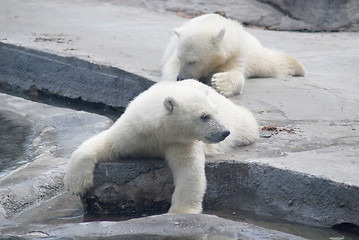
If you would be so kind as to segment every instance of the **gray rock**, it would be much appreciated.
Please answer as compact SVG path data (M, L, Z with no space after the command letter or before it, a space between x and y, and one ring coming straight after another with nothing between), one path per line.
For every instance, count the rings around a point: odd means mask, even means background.
M143 239L151 239L196 240L235 240L237 239L250 240L254 239L259 240L305 240L303 238L273 230L267 229L250 224L232 221L209 215L195 214L166 214L162 215L154 216L118 222L102 221L77 224L49 225L39 225L29 224L18 229L10 229L2 232L8 235L19 232L25 234L34 230L50 236L65 237L73 237L77 239L79 237L112 237L118 239L130 240Z
M159 159L130 159L113 163L109 162L101 163L96 166L94 178L94 187L89 190L81 199L86 213L101 215L107 214L112 215L142 216L143 215L164 213L168 211L171 199L171 195L173 191L173 186L172 175L164 162Z
M0 114L4 112L1 126L11 126L15 129L19 129L24 126L30 131L19 131L17 134L24 134L27 142L22 151L26 156L21 163L17 163L11 171L2 171L0 181L0 220L5 218L9 219L22 211L26 208L46 200L57 194L63 189L63 179L65 166L70 155L77 147L81 142L98 132L107 128L113 123L107 118L93 114L49 106L2 94L0 94ZM6 140L9 142L17 140L19 136L6 135L13 140ZM8 134L17 132L7 131Z
M349 0L345 1L339 0L320 0L316 1L306 0L258 0L260 1L269 4L279 11L285 16L308 24L308 30L319 31L359 31L359 2L356 0ZM281 30L292 30L290 29L301 30L294 24L282 21L278 27Z
M85 107L87 103L92 103L118 108L125 108L131 100L153 84L153 82L137 75L115 68L91 63L72 57L63 57L48 53L21 47L11 45L0 42L0 74L1 78L0 83L0 88L6 89L10 92L36 100L41 100L41 96L45 94L47 98L54 98L59 97L63 99L80 100Z
M28 120L20 115L15 113L11 111L0 111L0 169L1 175L19 165L19 162L23 164L27 161L28 157L26 153L26 147L30 142L29 137L32 133L31 124Z
M198 0L178 1L171 0L167 1L158 0L156 1L150 1L138 0L129 2L125 1L108 0L114 4L128 4L134 6L140 6L159 11L170 11L175 12L181 16L190 17L206 13L217 12L226 16L240 21L246 24L265 27L278 30L289 30L328 31L359 31L359 2L355 0L350 0L346 1L338 0L333 1L329 0L320 0L316 1L308 0L241 0L221 1L211 0L203 2Z
M357 200L359 196L359 187L290 171L274 168L270 166L253 163L245 163L229 159L236 159L228 155L219 157L225 161L210 159L206 166L206 173L208 184L204 201L205 209L217 210L228 209L235 211L242 211L259 212L263 215L277 217L291 221L320 226L331 226L343 223L359 224ZM170 171L164 162L159 159L131 159L124 161L99 163L95 170L94 187L81 198L87 213L97 215L110 214L137 216L162 213L168 210L173 189L173 183Z

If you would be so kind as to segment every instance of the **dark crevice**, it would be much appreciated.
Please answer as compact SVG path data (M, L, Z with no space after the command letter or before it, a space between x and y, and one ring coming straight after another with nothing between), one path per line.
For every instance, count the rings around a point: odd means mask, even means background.
M342 233L348 233L359 236L359 226L351 223L340 223L342 224L337 224L332 226L332 229Z
M0 92L23 98L29 100L37 102L46 104L57 107L67 108L79 111L84 111L101 115L108 117L114 121L118 119L124 112L125 108L119 107L114 107L106 105L102 103L97 103L85 101L81 97L77 98L72 98L61 96L57 94L52 93L45 89L40 90L35 87L31 87L29 90L25 91L21 89L14 86L10 86L8 83L0 82Z
M270 6L278 11L285 16L286 16L292 19L302 21L302 19L297 18L293 16L290 12L281 8L281 7L274 3L270 1L262 0L256 0L264 4L270 5Z

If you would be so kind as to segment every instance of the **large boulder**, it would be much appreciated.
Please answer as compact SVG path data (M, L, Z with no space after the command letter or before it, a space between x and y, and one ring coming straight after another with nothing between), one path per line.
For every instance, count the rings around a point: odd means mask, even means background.
M206 13L216 12L249 25L260 26L276 30L314 31L359 31L359 1L355 0L319 0L315 1L311 0L230 0L226 1L210 0L205 1L195 0L180 1L170 0L166 1L160 0L153 1L137 0L131 1L107 0L114 4L128 4L134 6L140 6L161 12L166 11L175 12L179 15L185 17L190 17Z
M309 0L258 0L264 3L271 5L285 16L306 23L308 30L320 31L324 30L325 31L359 31L359 1L355 0L319 0L315 1ZM294 24L289 22L281 21L278 28L282 30L301 30Z

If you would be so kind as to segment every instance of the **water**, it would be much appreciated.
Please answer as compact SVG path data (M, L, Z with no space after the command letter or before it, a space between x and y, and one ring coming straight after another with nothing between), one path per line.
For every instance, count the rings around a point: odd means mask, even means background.
M140 240L239 240L237 239L231 238L223 236L215 235L202 234L194 235L189 235L167 236L160 235L138 234L131 235L122 235L107 237L76 237L76 239L83 240ZM36 239L59 240L63 240L67 238L60 238L52 237L45 233L40 231L32 232L25 235L16 237L1 235L0 233L0 239L5 240L25 240Z
M27 163L29 158L26 148L29 144L29 140L31 137L32 131L31 124L26 119L19 115L9 111L0 111L0 178L23 164Z
M280 219L276 219L272 217L266 217L254 215L253 213L243 211L237 212L239 211L234 212L229 209L221 209L221 211L205 211L205 213L216 215L220 217L236 221L249 223L266 228L275 230L309 239L318 240L332 240L331 237L334 240L359 240L359 231L357 228L353 230L353 233L348 231L347 229L343 231L337 231L331 228L322 227L318 227L290 222Z
M238 240L236 239L223 236L206 234L190 235L167 236L154 235L142 234L138 234L140 235L126 235L107 237L103 237L97 238L95 239L104 240L155 240ZM80 239L90 239L87 237L85 238L77 238Z

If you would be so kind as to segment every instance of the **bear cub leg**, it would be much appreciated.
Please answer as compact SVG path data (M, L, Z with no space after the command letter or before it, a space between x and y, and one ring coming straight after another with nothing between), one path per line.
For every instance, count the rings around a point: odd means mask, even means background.
M171 170L173 176L175 187L174 193L172 195L171 206L169 210L170 213L191 213L198 214L202 212L202 202L206 188L205 165L205 156L200 142L195 144L185 144L179 148L178 144L168 148L166 152L166 160Z

